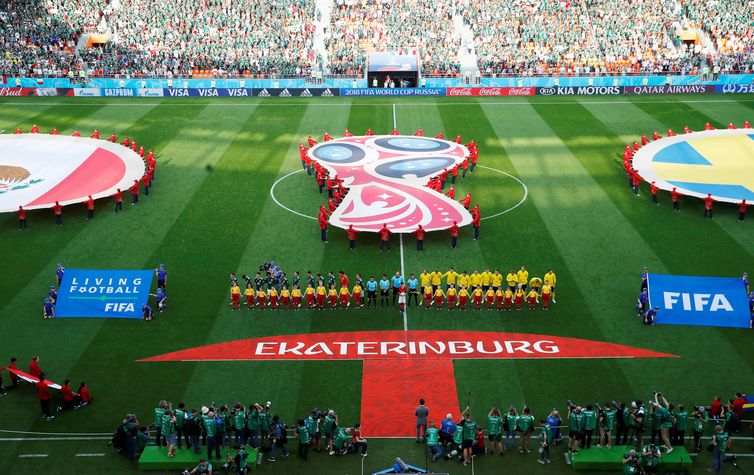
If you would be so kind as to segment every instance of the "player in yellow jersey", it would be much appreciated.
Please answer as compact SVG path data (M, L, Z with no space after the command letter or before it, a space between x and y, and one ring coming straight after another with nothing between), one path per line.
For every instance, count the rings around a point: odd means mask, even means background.
M528 284L529 278L529 273L526 269L525 266L521 266L520 270L517 273L517 279L518 285L522 286L523 290L526 290Z
M301 306L301 302L302 294L298 284L295 284L291 293L292 295L292 302L293 308L294 310L298 310Z
M491 285L493 289L497 291L497 290L502 288L503 277L501 273L496 269L494 273L492 274L491 279Z
M275 287L271 287L269 291L269 294L270 308L274 310L277 309L278 305L278 293Z
M487 307L488 310L492 310L494 306L495 295L495 291L490 287L488 286L485 296Z
M435 291L434 292L434 303L435 307L439 310L442 308L444 300L445 295L441 287L437 287Z
M512 270L507 274L506 278L506 282L508 287L513 292L518 284L518 278L516 272Z
M549 307L549 302L551 298L552 294L552 287L549 285L545 283L542 287L541 291L541 295L543 304L543 308L546 312L547 311Z
M458 287L463 286L467 288L467 291L470 287L470 277L465 270L458 276L457 281Z
M423 286L423 294L424 304L425 308L429 308L432 304L433 291L432 286L428 284Z
M539 293L535 290L532 287L527 294L527 298L529 305L529 310L534 310L537 302L538 304L539 302Z
M530 279L529 283L529 287L533 290L539 292L541 288L542 284L542 279L536 276L535 276Z
M485 292L490 288L491 284L492 273L489 268L486 268L481 274L481 282L482 290Z
M449 286L447 290L447 296L448 310L452 312L457 305L456 299L457 293L457 292L453 284L449 285Z
M453 267L451 267L448 272L446 272L443 276L443 277L446 281L446 290L451 285L455 286L457 282L457 278L459 274L457 273Z
M431 275L432 274L428 273L427 269L424 269L422 273L420 274L419 278L422 288L431 285Z
M470 287L473 289L479 288L481 285L481 274L477 271L479 270L476 270L469 276L470 280Z
M549 269L547 273L545 274L544 279L544 284L551 286L551 294L552 302L556 304L555 296L555 292L557 281L556 276L552 269Z
M431 283L434 289L436 289L441 286L443 275L439 270L440 269L437 269L431 273Z

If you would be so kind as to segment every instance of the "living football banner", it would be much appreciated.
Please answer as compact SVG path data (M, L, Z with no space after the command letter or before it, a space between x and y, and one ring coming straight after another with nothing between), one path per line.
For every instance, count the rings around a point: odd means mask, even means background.
M130 318L142 318L142 307L148 300L153 274L152 270L97 270L69 269L65 271L64 277L59 289L55 312L56 317Z
M660 324L676 324L727 327L748 328L750 319L748 300L743 282L740 278L685 276L658 274L650 274L648 280L649 298L651 306L660 307L654 322Z

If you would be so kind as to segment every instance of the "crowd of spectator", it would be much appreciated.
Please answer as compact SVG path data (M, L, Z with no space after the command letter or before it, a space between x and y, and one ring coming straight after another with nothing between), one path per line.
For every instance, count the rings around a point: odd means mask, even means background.
M153 2L145 0L35 0L31 1L7 0L0 8L0 72L9 75L39 76L120 75L149 77L192 76L233 77L309 76L313 74L364 75L369 51L396 51L417 56L423 76L457 76L460 71L461 28L467 28L473 35L473 44L463 45L470 53L475 50L479 68L483 75L604 74L657 73L670 71L683 74L709 67L723 73L749 71L754 57L754 35L748 2L733 0L586 0L578 3L565 0L438 0L430 4L419 0L335 0L323 38L327 59L320 56L315 41L315 25L321 14L315 0L250 1L194 0L183 2ZM700 28L710 39L712 46L682 43L677 34L684 28ZM107 34L109 39L102 47L76 48L82 33L98 31Z

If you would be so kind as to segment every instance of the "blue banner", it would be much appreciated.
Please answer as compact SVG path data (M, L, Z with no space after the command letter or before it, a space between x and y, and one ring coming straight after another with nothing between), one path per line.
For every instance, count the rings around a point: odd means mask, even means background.
M446 96L446 88L340 88L340 96Z
M660 308L654 321L659 324L676 324L744 328L749 328L750 315L748 300L743 282L740 278L681 276L658 274L650 274L648 279L650 305Z
M153 274L151 270L98 270L66 269L58 294L55 312L56 317L132 318L142 318L142 305L148 301Z

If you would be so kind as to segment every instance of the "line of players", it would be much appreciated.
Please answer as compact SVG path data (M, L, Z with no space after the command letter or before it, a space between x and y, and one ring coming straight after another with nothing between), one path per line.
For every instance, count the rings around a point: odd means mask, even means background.
M504 277L497 268L493 273L488 267L484 272L459 273L453 268L444 273L437 269L431 273L426 269L417 277L412 273L407 280L398 271L390 278L384 273L379 281L372 275L366 281L357 272L353 288L347 275L342 270L337 278L332 271L326 276L306 272L306 286L302 291L300 274L296 271L290 284L284 272L278 280L264 279L258 272L255 279L243 274L246 287L242 290L234 273L230 275L230 310L240 310L243 304L247 309L293 309L332 310L349 308L353 304L355 309L373 306L377 309L377 294L380 294L380 307L396 307L401 313L413 300L416 307L422 304L426 308L446 309L450 311L472 309L521 310L525 301L530 311L535 309L541 298L542 309L548 310L550 302L555 303L556 274L551 268L542 278L535 276L530 278L528 270L522 265L517 272L512 270Z
M327 190L328 198L327 203L320 206L317 219L320 227L322 241L327 243L326 231L329 224L328 219L349 191L343 185L343 180L339 179L337 175L331 177L327 169L309 156L308 150L319 143L310 135L307 139L308 148L300 143L299 151L303 169L310 175L315 176L319 189L320 194ZM449 169L444 169L437 175L430 177L425 186L439 193L443 193L451 199L455 199L455 190L454 186L459 172L464 179L467 173L475 170L478 159L478 147L473 139L464 146L469 150L469 156ZM474 239L479 240L479 230L481 218L478 204L470 210L472 196L468 192L465 197L459 201L472 215L472 225L474 229ZM423 250L423 244L425 231L420 224L417 229L413 231L417 239L417 250ZM455 249L459 228L455 222L447 228L451 233L451 246ZM350 248L355 249L357 231L351 226L346 230L350 244ZM381 241L386 242L389 251L389 240L391 233L385 225L380 232ZM335 138L325 131L323 139L325 143ZM423 129L419 128L412 136L424 137ZM461 135L459 134L452 141L461 145ZM343 137L350 137L354 135L346 128ZM374 132L369 127L365 136L375 136ZM448 191L444 192L445 181L450 181L450 187ZM393 136L400 135L396 127L389 134ZM446 139L441 131L435 138L440 139Z
M148 196L153 182L157 159L152 149L146 152L142 144L137 150L137 142L127 136L120 144L138 154L144 161L146 166L144 174L139 180L135 180L128 189L131 194L132 205L136 205L139 200L139 191L143 185L144 195ZM63 226L63 205L56 201L52 208L57 228ZM20 206L16 212L18 219L18 230L27 230L27 210ZM95 201L90 194L83 203L87 208L87 221L94 218ZM122 211L123 194L120 188L112 196L115 200L114 213ZM107 141L114 143L118 143L117 135L113 132ZM100 134L97 128L88 138L100 139ZM38 135L39 129L35 122L29 133ZM53 128L49 135L60 135L58 128ZM24 134L19 127L13 132L13 136ZM71 136L75 137L81 137L79 131L75 130Z
M636 196L639 196L639 187L644 180L634 168L632 162L635 153L652 141L655 141L663 137L656 131L652 135L652 140L648 139L646 134L642 134L640 141L634 141L633 144L627 144L623 154L623 165L628 177L629 186L633 191ZM703 198L704 204L704 217L713 218L713 206L716 201L709 192L707 197ZM674 187L671 191L671 197L674 211L680 212L680 197L686 196ZM745 198L737 204L739 214L738 221L743 223L747 211L750 205ZM658 188L655 181L650 182L650 190L652 197L652 201L655 205L659 205ZM717 130L708 121L704 127L704 131ZM684 126L683 134L694 133L688 126ZM750 123L747 119L743 125L743 129L751 129ZM677 135L672 129L668 129L667 136L672 137ZM730 129L738 129L731 121L727 128Z

